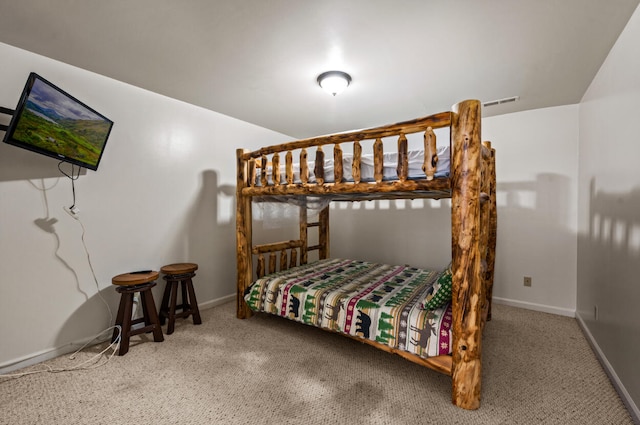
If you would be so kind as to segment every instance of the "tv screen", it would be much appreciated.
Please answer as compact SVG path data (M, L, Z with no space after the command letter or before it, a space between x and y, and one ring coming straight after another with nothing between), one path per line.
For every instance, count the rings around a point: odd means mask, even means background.
M4 138L4 142L93 170L98 168L113 122L107 118L35 73L31 73L27 81Z

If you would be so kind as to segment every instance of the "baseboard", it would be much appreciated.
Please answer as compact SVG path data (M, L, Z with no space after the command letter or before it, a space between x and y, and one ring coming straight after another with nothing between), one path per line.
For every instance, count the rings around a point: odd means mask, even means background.
M236 294L234 293L229 295L212 300L202 303L198 304L199 308L199 309L204 310L217 306L228 303L229 302L235 300Z
M612 383L632 417L635 424L640 424L640 410L633 400L610 363L601 349L582 318L579 313L576 313L576 319L583 333L590 344L595 354Z
M69 343L59 347L55 347L47 349L34 353L29 354L6 362L0 365L0 375L7 374L16 370L31 366L60 356L75 352L76 351L85 345L95 341L96 344L109 340L111 337L111 333L102 332L105 334L102 338L97 338L103 334L101 333L97 336L90 337Z
M496 303L525 309L543 312L553 314L575 318L577 312L573 309L569 309L539 304L496 297L495 296L492 298L492 302Z
M110 339L111 334L109 333L102 338L91 337L69 343L59 347L54 347L20 357L0 364L0 374L7 374L16 370L31 366L60 356L74 352L86 344L95 339L96 343L104 342ZM226 296L198 304L200 310L205 310L231 301L235 299L235 293Z

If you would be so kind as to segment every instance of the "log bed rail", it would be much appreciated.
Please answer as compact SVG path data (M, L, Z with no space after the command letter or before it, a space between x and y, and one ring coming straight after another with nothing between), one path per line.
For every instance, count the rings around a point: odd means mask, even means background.
M300 239L252 246L251 200L272 196L328 196L332 200L349 200L436 198L451 198L452 300L452 355L426 359L360 338L356 339L448 375L452 376L452 402L458 406L467 409L476 409L480 406L482 330L486 321L491 318L491 298L494 269L497 221L495 163L495 151L488 142L482 143L480 138L481 106L478 100L467 100L455 105L452 110L423 118L386 126L307 139L263 148L255 151L237 150L236 228L237 232L237 318L246 318L252 315L242 296L256 275L260 277L267 273L264 255L269 254L268 273L276 272L278 254L280 270L307 263L307 251L317 250L319 259L329 258L329 206L321 210L317 223L307 223L307 208L300 207ZM407 134L424 132L424 179L407 179ZM436 161L434 129L450 127L451 168L449 177L434 178ZM398 147L397 181L382 181L382 138L397 137ZM374 182L360 182L360 162L363 143L372 143L374 162ZM353 154L352 181L344 181L342 166L343 143L350 143ZM324 150L333 147L335 182L326 182L324 178ZM316 182L308 181L307 148L315 148L314 171ZM293 152L300 150L299 174L301 182L294 182ZM307 230L314 227L318 229L318 245L308 246ZM280 175L280 158L284 159L284 176ZM254 276L254 256L258 259Z
M435 153L436 147L436 138L432 130L451 126L453 114L449 111L418 119L371 129L355 131L313 138L262 148L252 152L238 150L238 160L246 163L247 169L243 179L243 196L295 195L345 195L350 196L372 194L414 193L413 197L450 197L450 184L444 179L434 179L437 157ZM424 132L425 157L423 169L428 178L420 180L408 179L408 145L406 135ZM397 171L398 181L383 181L383 138L398 136L398 164ZM374 182L361 182L361 172L362 146L365 142L370 143L373 151L374 163ZM352 144L353 160L352 173L354 181L345 181L342 162L343 154L342 144ZM324 182L324 170L325 148L333 146L334 170L335 179L333 183ZM308 156L307 149L315 148L315 157L312 162L316 183L309 182ZM298 168L301 183L294 183L294 174L293 153L296 149L300 151ZM284 183L281 183L281 163L284 157L285 170Z

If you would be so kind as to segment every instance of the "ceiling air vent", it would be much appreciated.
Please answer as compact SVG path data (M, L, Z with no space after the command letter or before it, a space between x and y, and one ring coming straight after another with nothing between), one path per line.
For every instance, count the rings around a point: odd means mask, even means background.
M486 107L498 105L513 102L519 100L519 96L515 96L507 98L506 98L485 102L484 101L483 106Z

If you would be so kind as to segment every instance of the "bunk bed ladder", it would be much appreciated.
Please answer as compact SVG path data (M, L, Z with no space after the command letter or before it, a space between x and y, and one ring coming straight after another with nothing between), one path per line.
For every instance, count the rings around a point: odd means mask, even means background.
M308 222L308 210L306 206L300 206L300 239L302 242L300 264L307 264L308 260L308 252L316 250L318 251L318 259L325 259L329 257L329 207L328 205L319 212L317 222ZM309 246L309 238L308 232L309 228L316 228L318 232L318 245Z

